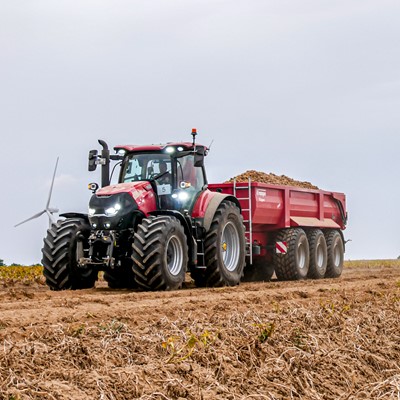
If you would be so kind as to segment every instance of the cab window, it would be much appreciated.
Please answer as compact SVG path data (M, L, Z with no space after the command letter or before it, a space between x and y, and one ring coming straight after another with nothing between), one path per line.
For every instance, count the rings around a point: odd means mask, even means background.
M196 192L201 191L205 184L202 167L194 167L194 155L189 155L178 159L177 169L178 177L178 187L181 187L181 184L193 188Z
M121 175L121 182L131 182L147 180L152 179L162 172L160 169L161 164L166 164L168 171L171 171L171 161L170 157L159 153L153 154L134 154L130 156L125 163L124 168Z

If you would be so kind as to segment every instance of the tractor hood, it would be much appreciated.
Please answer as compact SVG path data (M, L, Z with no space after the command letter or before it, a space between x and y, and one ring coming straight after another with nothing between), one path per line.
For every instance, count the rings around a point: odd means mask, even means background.
M139 211L146 216L151 212L157 210L156 197L151 185L148 181L139 181L137 182L122 183L104 187L97 191L92 197L89 204L89 217L91 221L96 215L108 218L106 214L106 210L114 208L116 204L118 209L114 217L135 211Z
M113 195L119 193L129 193L132 197L137 196L137 193L141 193L144 191L151 191L152 189L151 184L147 181L136 181L138 182L121 183L108 186L102 188L97 191L95 195L102 196L108 196Z

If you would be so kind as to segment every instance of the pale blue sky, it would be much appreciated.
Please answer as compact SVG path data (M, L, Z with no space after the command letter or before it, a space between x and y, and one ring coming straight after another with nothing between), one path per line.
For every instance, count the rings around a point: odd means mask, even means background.
M309 181L324 189L346 192L348 199L349 222L346 238L353 240L347 246L346 259L369 258L393 258L400 255L398 162L400 117L400 2L360 0L242 0L155 0L90 0L15 0L0 2L0 130L2 139L0 166L3 187L1 199L3 214L0 255L5 261L31 264L40 261L42 242L48 223L46 216L16 228L14 224L44 209L56 157L61 156L52 204L62 211L86 211L90 192L85 188L88 181L99 180L98 175L87 172L87 151L97 147L97 138L105 139L111 146L126 143L156 143L174 140L188 140L192 126L198 129L200 142L207 144L214 141L207 163L209 182L222 181L249 169L285 174L296 179Z

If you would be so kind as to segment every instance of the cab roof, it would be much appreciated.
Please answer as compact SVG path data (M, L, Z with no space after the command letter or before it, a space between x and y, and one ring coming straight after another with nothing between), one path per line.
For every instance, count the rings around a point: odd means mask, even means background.
M169 142L165 144L136 145L118 145L114 147L115 151L122 150L129 152L148 152L155 151L155 152L164 150L168 147L182 147L184 151L193 150L193 144L190 142ZM208 150L206 146L196 143L195 146L197 148L203 148L204 150Z

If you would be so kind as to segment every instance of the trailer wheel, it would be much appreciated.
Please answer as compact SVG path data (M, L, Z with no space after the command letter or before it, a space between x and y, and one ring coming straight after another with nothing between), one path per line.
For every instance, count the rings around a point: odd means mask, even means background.
M308 273L308 277L314 279L320 279L324 278L327 268L327 246L324 234L320 229L312 229L307 232L307 238L309 243L310 257L309 269Z
M337 278L342 274L344 258L344 246L341 234L336 230L328 230L325 234L326 241L327 245L327 255L328 253L327 267L325 277L330 278Z
M90 231L90 226L84 219L72 218L60 221L48 228L47 235L44 240L44 245L42 249L42 262L44 269L44 275L46 279L46 283L51 290L80 289L90 288L94 286L98 274L96 269L89 267L79 267L77 261L84 256L84 252L88 247L88 238Z
M214 287L227 285L231 286L239 284L245 263L245 234L242 216L237 206L233 202L227 201L221 203L217 209L214 216L209 230L206 235L205 244L205 262L207 267L205 271L201 273L196 271L192 276L198 286L209 286Z
M243 282L270 281L274 273L274 268L273 264L264 257L258 257L253 259L253 264L246 265L244 269Z
M296 280L305 279L307 276L309 268L309 246L306 234L302 228L289 228L279 232L276 238L276 242L286 242L287 250L286 254L280 254L274 253L274 260L275 272L279 280Z
M187 240L183 227L177 218L170 216L157 216L144 219L139 225L134 237L132 257L133 263L132 269L135 276L135 280L139 287L149 290L173 290L179 288L184 281L188 260L188 249Z
M112 270L108 270L104 272L104 280L108 283L108 287L112 289L132 289L137 287L137 283L135 281L135 276L132 270L132 262L125 262L122 266L116 269Z

